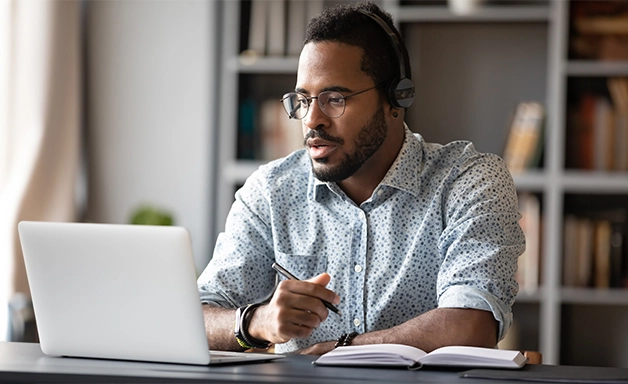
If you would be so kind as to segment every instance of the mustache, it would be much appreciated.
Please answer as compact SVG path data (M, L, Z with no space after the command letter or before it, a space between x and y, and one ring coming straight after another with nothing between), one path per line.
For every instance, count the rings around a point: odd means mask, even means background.
M327 141L337 143L341 145L344 144L344 139L332 136L327 133L321 128L315 128L317 129L309 130L304 138L303 145L306 146L307 144L307 140L311 138L315 138L317 137Z

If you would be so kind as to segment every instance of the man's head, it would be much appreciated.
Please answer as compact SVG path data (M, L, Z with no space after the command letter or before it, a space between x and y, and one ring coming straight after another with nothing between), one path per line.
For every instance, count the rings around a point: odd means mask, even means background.
M365 3L359 4L353 3L326 10L309 24L304 47L300 57L295 93L284 96L284 105L291 117L302 119L306 145L312 161L312 168L316 177L324 181L343 182L350 177L361 185L373 183L377 185L396 157L404 138L402 108L390 102L387 89L391 80L399 78L400 67L397 58L399 54L385 28L363 11L381 16L391 24L390 17L373 4Z
M414 88L411 80L411 70L408 53L402 38L396 29L390 15L372 3L351 3L336 7L326 9L311 21L306 31L305 43L331 41L359 47L364 52L361 68L367 74L372 77L380 92L395 107L406 108L411 104L414 98ZM407 90L403 94L399 94L401 89Z

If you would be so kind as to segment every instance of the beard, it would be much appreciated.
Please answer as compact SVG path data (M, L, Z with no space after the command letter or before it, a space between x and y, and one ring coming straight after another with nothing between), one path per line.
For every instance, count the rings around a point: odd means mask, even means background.
M321 181L326 182L341 182L356 173L361 167L382 145L387 135L387 127L382 103L380 102L374 114L360 130L354 143L355 149L352 153L346 153L343 159L339 165L317 169L314 166L314 161L320 164L326 164L329 158L322 158L315 160L311 159L312 165L312 171L315 177ZM329 136L323 129L319 128L309 132L305 139L317 136L328 141L344 144L344 139Z

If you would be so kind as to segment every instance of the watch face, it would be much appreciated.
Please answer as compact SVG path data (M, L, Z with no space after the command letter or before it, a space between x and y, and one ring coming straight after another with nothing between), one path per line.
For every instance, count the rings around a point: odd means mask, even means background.
M237 337L240 332L241 326L241 308L237 308L235 316L236 317L235 321L235 325L234 332L236 335Z

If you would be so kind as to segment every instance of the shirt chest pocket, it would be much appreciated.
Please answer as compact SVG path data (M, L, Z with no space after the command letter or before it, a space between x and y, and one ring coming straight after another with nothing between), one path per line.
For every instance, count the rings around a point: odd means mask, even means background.
M325 272L327 268L327 259L326 255L311 255L289 254L276 251L275 254L276 262L290 272L296 277L302 280L305 280Z
M342 255L346 253L352 238L352 231L349 225L341 229L334 226L330 226L333 230L326 228L308 228L308 230L288 229L283 236L275 236L276 241L274 245L276 262L292 273L296 277L302 280L311 278L325 272L332 273L337 269L339 264L344 262ZM322 218L319 222L325 222Z

